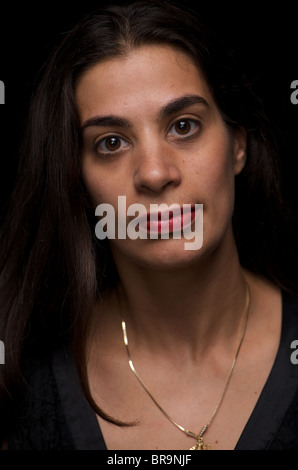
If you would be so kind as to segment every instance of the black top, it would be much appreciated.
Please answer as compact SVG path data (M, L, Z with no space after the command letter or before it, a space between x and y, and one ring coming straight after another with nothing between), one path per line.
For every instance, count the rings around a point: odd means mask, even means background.
M16 416L12 426L8 440L8 450L107 450L96 416L82 392L74 364L66 349L61 349L53 354L49 354L47 360L43 359L36 360L34 366L30 363L27 373L27 390L17 407ZM298 301L293 299L287 294L283 293L282 333L279 347L273 367L256 405L244 429L236 446L235 450L298 450L298 365L291 363L291 355L294 351L291 347L291 343L298 338Z

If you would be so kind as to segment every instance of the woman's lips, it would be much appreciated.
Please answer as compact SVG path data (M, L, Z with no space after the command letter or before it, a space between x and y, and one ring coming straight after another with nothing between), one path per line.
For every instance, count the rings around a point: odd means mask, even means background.
M168 210L161 212L151 212L147 213L147 219L140 223L140 228L147 230L147 233L152 234L161 234L174 233L176 232L181 233L186 227L190 226L195 218L195 205L187 204L182 207L172 210Z

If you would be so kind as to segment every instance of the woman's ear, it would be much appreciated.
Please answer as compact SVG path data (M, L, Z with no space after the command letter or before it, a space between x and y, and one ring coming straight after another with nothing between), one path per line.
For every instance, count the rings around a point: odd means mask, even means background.
M239 128L233 129L234 151L234 174L236 175L240 173L243 169L245 165L246 161L247 139L247 134L246 130L242 127L237 127Z

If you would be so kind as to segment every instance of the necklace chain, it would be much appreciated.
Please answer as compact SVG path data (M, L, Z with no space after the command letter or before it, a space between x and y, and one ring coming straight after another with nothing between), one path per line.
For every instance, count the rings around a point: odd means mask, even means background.
M128 345L128 340L125 320L122 320L122 328L124 345L125 345L128 357L128 361L130 368L143 388L151 399L168 420L175 426L187 435L195 439L198 442L189 450L209 450L211 447L203 442L203 435L211 424L223 400L232 376L243 341L245 335L248 318L249 307L250 303L250 293L248 284L246 282L246 300L244 314L244 324L239 344L231 367L223 390L216 406L211 415L207 424L203 426L200 432L197 434L185 428L173 420L173 418L164 410L151 393L140 377L134 366Z

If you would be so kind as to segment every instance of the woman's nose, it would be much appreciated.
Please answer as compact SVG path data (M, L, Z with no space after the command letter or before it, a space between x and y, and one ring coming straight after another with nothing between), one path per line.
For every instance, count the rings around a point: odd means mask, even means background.
M159 146L155 146L145 150L140 150L136 158L137 162L134 178L134 183L136 188L139 192L143 191L160 192L168 186L171 185L176 186L180 184L181 178L181 174L174 158L173 157L173 151L165 146Z

